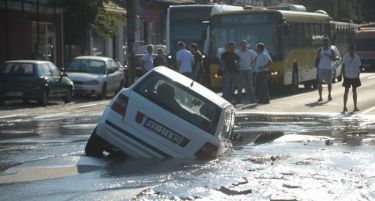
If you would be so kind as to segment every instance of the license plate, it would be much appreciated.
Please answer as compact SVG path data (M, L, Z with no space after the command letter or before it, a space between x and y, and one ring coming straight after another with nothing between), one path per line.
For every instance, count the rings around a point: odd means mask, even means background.
M7 91L6 96L19 97L23 96L23 93L21 92L8 92Z
M168 128L167 128L159 123L149 118L147 118L144 124L145 127L153 131L159 135L163 137L176 144L180 144L180 143L184 137L180 135Z

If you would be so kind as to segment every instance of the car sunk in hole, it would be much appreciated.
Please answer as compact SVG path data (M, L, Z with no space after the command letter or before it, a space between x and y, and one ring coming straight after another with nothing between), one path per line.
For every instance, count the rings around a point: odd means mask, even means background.
M50 61L34 60L14 60L12 61L7 61L0 66L0 106L5 100L19 99L25 102L32 100L36 100L43 106L47 105L50 99L61 99L66 103L71 102L74 88L73 82Z
M231 145L230 141L234 124L234 109L233 105L207 88L177 72L166 67L156 67L137 80L133 85L120 91L112 100L100 118L85 147L85 154L92 156L102 156L104 151L110 153L114 150L119 150L129 157L140 158L201 158L214 157L228 149Z

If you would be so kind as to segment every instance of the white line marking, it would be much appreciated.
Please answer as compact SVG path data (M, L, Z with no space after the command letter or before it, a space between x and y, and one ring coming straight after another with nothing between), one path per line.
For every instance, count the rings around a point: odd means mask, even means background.
M370 108L365 110L359 114L365 114L369 113L373 110L375 110L375 106L374 106Z
M9 118L18 116L20 115L7 115L5 116L1 116L0 119L3 118Z
M373 76L367 77L368 80L373 79L375 79L375 75Z
M95 106L99 104L86 104L88 105L84 105L73 107L70 108L81 108Z

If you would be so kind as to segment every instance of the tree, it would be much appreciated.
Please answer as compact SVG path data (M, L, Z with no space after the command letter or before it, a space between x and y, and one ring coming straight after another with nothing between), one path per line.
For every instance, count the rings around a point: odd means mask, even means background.
M99 36L105 38L111 37L117 33L119 22L125 19L122 15L114 12L110 12L104 9L104 3L111 3L111 0L64 0L62 2L64 10L64 22L66 42L68 44L76 44L84 46L85 40L83 40L87 35L87 31L91 29L93 31Z

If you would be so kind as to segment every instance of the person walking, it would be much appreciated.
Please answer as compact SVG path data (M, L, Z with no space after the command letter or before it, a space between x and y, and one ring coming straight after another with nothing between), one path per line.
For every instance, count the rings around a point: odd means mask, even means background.
M268 69L267 68L272 61L271 57L264 51L265 47L263 43L257 43L256 47L257 55L255 60L255 64L254 68L256 80L255 86L258 97L258 103L265 104L269 104L270 102L269 92L268 88L267 77L267 73Z
M240 78L239 80L238 89L239 97L242 98L242 90L245 89L246 98L246 102L251 102L249 103L255 102L255 99L253 85L253 74L252 70L251 63L255 58L257 55L253 50L248 49L248 44L246 40L244 40L240 42L240 49L237 53L240 59L239 64L239 74Z
M143 74L147 73L150 70L154 67L153 62L154 59L152 54L153 50L153 46L151 45L147 45L146 49L147 51L145 55L143 56L141 64L143 68Z
M223 73L223 97L230 102L231 102L231 98L235 88L238 84L239 76L239 63L240 59L238 55L234 52L235 48L235 42L231 41L229 42L228 42L226 46L226 50L221 56L221 64L223 68L224 72Z
M179 41L178 44L179 51L176 54L176 63L178 72L190 78L193 78L193 75L192 66L194 62L194 58L190 51L186 50L185 48L185 44L183 41Z
M361 62L360 58L355 52L355 46L351 43L348 47L348 52L344 55L343 60L343 69L344 81L342 85L345 89L344 96L344 101L343 112L347 112L348 111L346 106L347 102L348 94L350 87L352 86L353 99L354 107L354 112L359 110L357 106L357 87L361 86L361 82L359 77L360 75L360 70Z
M319 97L318 102L323 101L322 96L322 86L323 82L326 82L328 86L328 101L332 100L331 92L332 88L332 69L333 63L336 59L336 55L334 50L330 47L329 39L325 38L324 40L323 38L323 47L319 48L316 60L317 62L317 80Z
M163 49L162 48L158 48L157 51L157 56L154 58L153 63L154 67L161 66L168 66L167 60Z
M194 80L200 83L202 83L203 79L204 72L203 60L203 56L199 49L197 44L196 43L192 43L191 47L192 53L194 57L193 72L193 76Z

